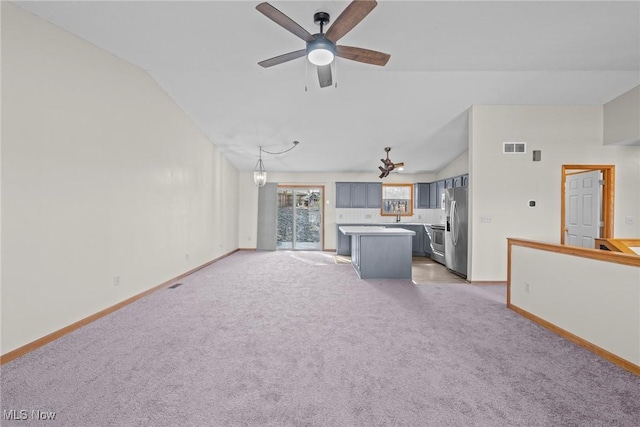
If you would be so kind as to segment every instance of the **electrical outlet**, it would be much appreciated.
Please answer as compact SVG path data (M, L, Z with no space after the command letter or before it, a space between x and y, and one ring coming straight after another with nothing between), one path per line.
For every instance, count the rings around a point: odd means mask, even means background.
M121 277L119 275L115 275L117 276L114 276L114 286L119 286L121 281Z
M189 260L190 259L190 255L187 251L187 253L185 253L185 260Z
M530 293L530 284L527 282L525 282L524 285L524 290L526 293Z
M633 225L635 221L633 216L626 216L625 219L625 224L629 225Z

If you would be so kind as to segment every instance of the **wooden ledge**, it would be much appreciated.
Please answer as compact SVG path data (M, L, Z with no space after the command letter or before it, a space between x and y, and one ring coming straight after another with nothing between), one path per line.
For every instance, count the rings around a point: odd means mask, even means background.
M512 246L519 246L532 248L541 250L592 259L608 262L640 267L640 256L619 252L615 252L602 250L577 247L565 245L542 242L516 238L507 238L509 252Z

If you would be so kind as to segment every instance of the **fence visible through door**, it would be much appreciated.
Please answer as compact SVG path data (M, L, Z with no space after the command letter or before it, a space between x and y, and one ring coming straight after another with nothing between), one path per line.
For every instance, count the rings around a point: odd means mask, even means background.
M322 250L323 208L323 192L321 187L283 187L278 187L277 210L277 249L307 250Z

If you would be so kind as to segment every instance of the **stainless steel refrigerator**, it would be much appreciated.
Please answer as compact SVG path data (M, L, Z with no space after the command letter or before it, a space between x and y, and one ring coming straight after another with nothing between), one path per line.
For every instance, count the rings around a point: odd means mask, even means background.
M467 277L467 258L468 236L468 194L467 187L458 187L445 190L445 217L446 221L445 236L445 265L451 271L465 278Z

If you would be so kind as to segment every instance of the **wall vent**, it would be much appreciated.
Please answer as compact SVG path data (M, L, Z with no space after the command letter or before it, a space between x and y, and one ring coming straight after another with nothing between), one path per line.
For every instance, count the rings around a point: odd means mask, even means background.
M526 152L526 143L524 142L503 142L503 153L506 154L525 154Z

